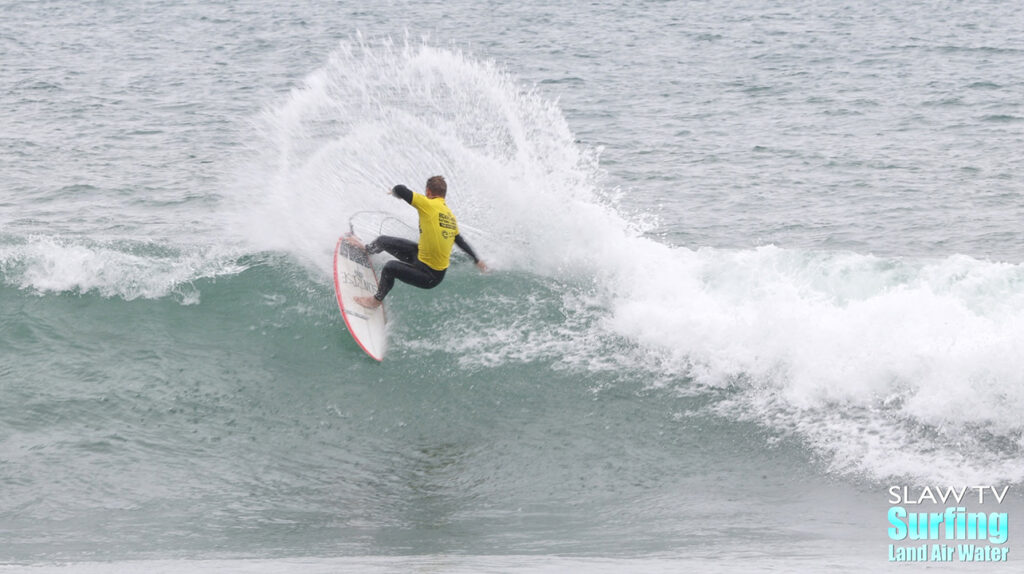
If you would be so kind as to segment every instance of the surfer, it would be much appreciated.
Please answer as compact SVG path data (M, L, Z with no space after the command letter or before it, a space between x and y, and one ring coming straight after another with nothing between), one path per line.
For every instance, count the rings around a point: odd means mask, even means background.
M388 261L383 268L377 293L372 297L354 297L357 303L370 309L379 307L397 279L419 288L430 289L441 283L448 267L453 244L458 246L471 257L481 271L487 271L487 266L476 254L459 232L455 217L445 202L447 186L443 176L432 176L427 181L424 195L415 193L403 185L397 185L391 190L391 194L407 202L419 211L419 243L402 238L382 235L364 247L371 255L385 251L397 259ZM355 237L350 235L346 240L357 247L363 247Z

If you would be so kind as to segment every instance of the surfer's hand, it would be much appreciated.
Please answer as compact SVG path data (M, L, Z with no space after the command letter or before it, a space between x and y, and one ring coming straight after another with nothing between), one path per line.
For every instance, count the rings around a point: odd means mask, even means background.
M480 271L485 273L489 271L489 269L485 262L482 260L477 260L476 265Z

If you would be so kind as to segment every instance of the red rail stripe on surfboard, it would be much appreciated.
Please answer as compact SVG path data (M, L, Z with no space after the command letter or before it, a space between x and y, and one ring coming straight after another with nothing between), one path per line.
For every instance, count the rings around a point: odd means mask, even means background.
M360 339L356 336L349 322L342 299L341 292L338 281L337 263L338 261L338 252L344 237L343 236L338 239L335 249L333 267L336 296L340 311L349 332L352 337L366 354L377 361L382 362L383 356L379 357L370 352ZM379 281L375 270L371 265L370 267L376 283L379 287ZM385 315L385 325L386 323L386 314ZM385 313L383 309L381 313Z

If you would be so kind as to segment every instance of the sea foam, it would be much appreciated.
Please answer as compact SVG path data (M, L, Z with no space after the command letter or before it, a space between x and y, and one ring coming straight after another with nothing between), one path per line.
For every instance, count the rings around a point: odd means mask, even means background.
M545 360L582 370L656 368L655 382L681 390L728 389L733 393L712 407L724 416L750 419L804 442L834 470L878 477L897 475L954 480L1024 480L1019 412L1024 406L1024 267L957 256L927 260L766 246L738 250L666 245L644 234L644 217L623 216L629 190L607 189L597 150L578 145L556 101L524 85L498 66L453 49L357 39L343 44L325 64L257 120L261 137L253 145L254 167L240 178L240 193L227 225L257 249L285 251L327 276L331 246L354 212L385 210L414 223L413 214L385 191L401 182L417 189L427 177L440 173L448 177L450 203L466 236L499 273L526 274L551 283L567 325L523 327L519 302L507 301L515 326L469 324L448 347L462 350L465 360L486 362Z

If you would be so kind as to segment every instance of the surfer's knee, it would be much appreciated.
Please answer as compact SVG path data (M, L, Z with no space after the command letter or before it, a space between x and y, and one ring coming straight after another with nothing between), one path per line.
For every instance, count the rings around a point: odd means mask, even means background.
M397 271L401 268L402 264L396 260L391 260L386 262L381 271L382 276L386 274L393 276L395 276Z

